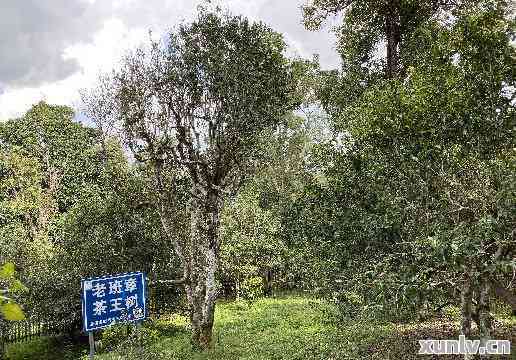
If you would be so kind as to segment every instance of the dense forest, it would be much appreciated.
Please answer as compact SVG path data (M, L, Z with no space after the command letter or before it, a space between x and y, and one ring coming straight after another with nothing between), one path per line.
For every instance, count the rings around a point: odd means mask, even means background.
M341 59L340 70L322 70L317 59L288 58L283 37L266 25L217 10L200 9L196 19L128 53L111 72L100 75L96 86L81 91L81 104L76 109L40 102L21 117L0 122L0 336L7 334L17 323L37 319L67 324L65 334L80 342L82 323L80 290L82 278L144 270L159 313L183 315L194 356L212 353L222 346L217 327L217 316L236 316L239 304L262 306L275 299L311 299L305 314L319 307L337 330L349 323L419 324L454 313L454 332L486 342L500 334L515 341L516 291L516 23L514 2L499 0L384 0L313 0L302 7L304 27L316 32L330 16L339 16L337 51ZM361 359L416 358L417 354L377 355L370 350L325 349L299 355L264 352L246 356L228 352L204 359ZM105 341L126 336L113 327L97 335ZM144 337L156 336L154 326L144 324ZM150 340L145 348L150 358L159 359ZM330 335L316 329L313 333L331 342ZM162 358L194 358L178 354ZM368 346L382 343L373 336ZM76 121L79 113L87 120Z

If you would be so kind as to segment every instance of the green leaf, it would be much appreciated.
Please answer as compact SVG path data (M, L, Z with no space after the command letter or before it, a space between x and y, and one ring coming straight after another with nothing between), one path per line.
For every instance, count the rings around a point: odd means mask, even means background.
M9 291L13 293L20 292L24 292L28 291L28 289L21 281L17 280L16 280L14 281L13 281L9 289Z
M11 277L14 276L15 270L15 266L13 263L7 262L9 263L5 263L0 269L0 278L2 278L6 279Z
M21 308L18 304L12 303L8 303L0 306L0 311L3 317L7 320L13 321L17 321L24 320L25 316Z

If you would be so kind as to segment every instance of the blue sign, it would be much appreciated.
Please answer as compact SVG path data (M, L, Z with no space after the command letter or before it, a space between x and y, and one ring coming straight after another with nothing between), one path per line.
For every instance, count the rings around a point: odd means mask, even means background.
M135 322L144 320L147 316L146 301L146 283L145 274L141 272L130 273L82 280L82 308L85 332L88 332L107 327L114 323L121 322Z

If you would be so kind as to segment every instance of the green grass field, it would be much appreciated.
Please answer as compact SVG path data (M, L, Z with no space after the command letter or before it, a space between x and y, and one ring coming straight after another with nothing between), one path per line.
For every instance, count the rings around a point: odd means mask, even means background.
M377 320L372 317L352 319L341 319L335 306L320 300L296 296L263 299L252 302L222 302L218 304L214 332L215 344L213 350L205 353L198 353L191 350L187 319L178 315L172 315L147 323L143 329L145 345L141 353L133 336L121 344L116 345L117 331L112 331L104 340L104 348L108 347L106 342L110 341L115 350L97 354L95 359L103 360L128 359L149 359L238 360L353 359L426 359L416 354L419 348L417 340L423 338L445 339L458 337L457 322L452 319L435 320L423 323L396 324ZM11 346L6 357L11 360L26 359L87 359L85 345L81 355L77 348L69 349L67 353L62 346L54 345L54 355L47 341L45 356L34 353L30 346ZM506 320L498 323L497 337L504 338L510 337L513 343L516 343L516 322ZM440 356L439 359L460 359L460 356ZM46 348L40 343L39 349Z
M367 344L380 337L387 336L392 329L391 325L377 326L365 326L361 322L349 323L344 327L338 325L338 314L335 307L320 300L298 297L289 297L278 299L262 299L251 303L243 301L219 304L216 314L216 322L214 334L215 345L212 351L202 354L191 351L186 319L177 316L170 319L163 319L152 325L162 333L166 333L173 336L165 336L146 348L149 358L178 359L239 359L243 360L284 359L338 359L359 358L360 353L367 351ZM99 356L99 359L125 359L129 355L112 353ZM135 359L139 356L134 354Z

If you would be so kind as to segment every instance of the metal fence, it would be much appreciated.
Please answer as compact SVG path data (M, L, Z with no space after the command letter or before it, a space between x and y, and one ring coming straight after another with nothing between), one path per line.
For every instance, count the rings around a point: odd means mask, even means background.
M68 334L72 333L77 327L77 323L71 322L63 322L51 321L34 317L21 321L8 322L4 321L0 324L0 358L5 349L6 344L29 341L38 337L45 336L54 336Z

